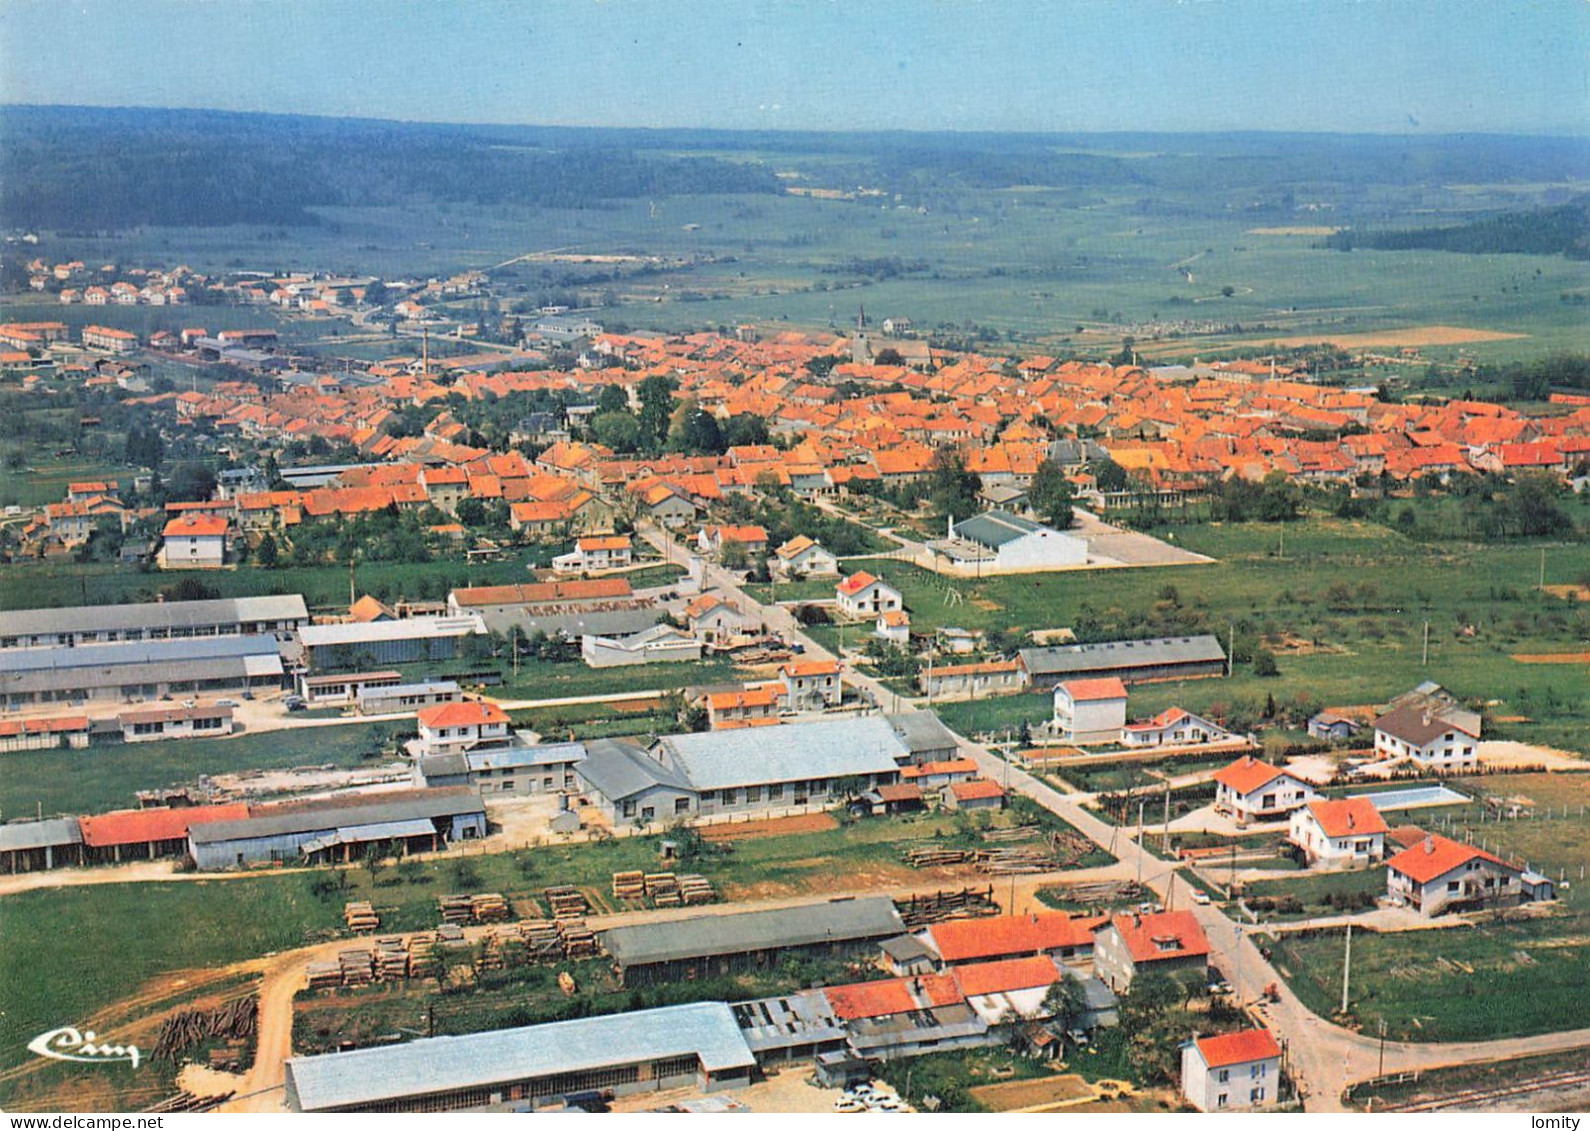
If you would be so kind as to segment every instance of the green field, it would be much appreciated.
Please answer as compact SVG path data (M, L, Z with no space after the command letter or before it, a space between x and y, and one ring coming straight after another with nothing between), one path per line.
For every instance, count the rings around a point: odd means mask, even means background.
M94 745L81 750L25 751L6 757L4 774L0 774L0 812L9 817L38 812L80 814L137 806L135 791L195 782L199 777L255 769L319 765L356 766L390 746L393 734L414 728L398 723L353 724L280 730L216 739L171 740L130 744Z
M1272 642L1280 675L1266 680L1239 664L1233 677L1134 686L1128 713L1143 718L1170 706L1254 718L1270 696L1281 710L1305 717L1316 707L1380 703L1428 678L1464 697L1493 701L1488 713L1529 719L1489 726L1486 734L1590 751L1590 694L1579 666L1517 663L1514 653L1579 651L1590 634L1590 611L1533 590L1544 549L1547 585L1566 583L1583 572L1584 552L1576 545L1432 545L1407 539L1375 524L1314 519L1285 527L1285 557L1279 556L1281 528L1266 524L1176 528L1177 543L1219 559L1214 565L1177 568L1110 570L953 582L962 600L948 604L945 579L894 562L888 579L903 591L917 631L945 625L1020 630L1084 625L1098 639L1204 631ZM947 724L964 733L994 732L1040 722L1053 712L1047 695L1027 695L936 705ZM1420 662L1424 621L1431 623L1429 663ZM1293 638L1307 643L1301 653L1288 652L1277 642Z

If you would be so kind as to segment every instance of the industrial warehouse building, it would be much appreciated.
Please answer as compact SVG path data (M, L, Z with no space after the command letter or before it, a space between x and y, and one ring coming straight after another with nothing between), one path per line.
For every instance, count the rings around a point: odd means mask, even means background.
M507 1103L541 1104L585 1091L628 1093L691 1086L707 1091L748 1085L756 1062L728 1004L703 1002L459 1036L423 1039L402 1044L290 1059L285 1063L288 1108L296 1112L421 1112L450 1111Z
M818 903L723 915L704 915L691 918L610 928L603 933L603 943L613 959L623 985L632 986L726 976L768 969L788 955L841 957L875 949L883 940L905 933L905 927L892 900L882 896L838 899Z
M218 870L262 862L313 860L349 860L362 854L369 846L428 851L454 841L483 838L487 829L484 805L478 791L468 786L375 793L321 801L286 803L252 809L252 815L191 827L187 833L188 849L200 870Z
M240 636L210 636L102 644L81 647L63 646L23 648L0 651L0 703L6 710L53 702L81 703L90 700L144 701L161 696L281 687L283 676L282 658L274 635L244 635Z
M1019 650L1019 662L1032 689L1051 690L1060 682L1074 679L1114 677L1127 684L1150 681L1222 676L1226 674L1226 655L1217 638L1211 635L1069 645Z
M51 869L58 866L82 862L83 854L81 829L77 818L56 818L44 820L20 822L0 825L0 870L12 873Z
M159 602L0 611L0 649L61 647L197 637L285 634L310 623L302 595L283 595L209 600Z
M1081 538L1006 511L993 510L958 522L950 521L947 539L929 543L930 549L963 566L971 566L997 573L1035 571L1081 566L1087 564L1087 542Z
M463 638L487 633L485 624L477 614L456 616L421 616L389 621L359 622L306 626L298 632L311 668L322 671L372 664L384 664L454 659L458 654Z
M587 743L587 758L575 767L586 788L586 801L602 806L613 823L650 822L697 814L748 813L811 805L823 806L843 800L845 786L854 786L857 795L898 780L900 767L911 760L912 749L884 716L865 716L780 726L733 729L660 737L649 750L630 742L611 741Z

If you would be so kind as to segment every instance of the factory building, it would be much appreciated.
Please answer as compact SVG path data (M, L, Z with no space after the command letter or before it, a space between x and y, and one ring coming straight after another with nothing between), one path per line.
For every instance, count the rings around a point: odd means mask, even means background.
M135 603L64 608L24 609L0 612L0 650L23 648L47 648L200 637L286 634L310 623L303 596L293 594L209 600Z
M625 987L732 975L768 969L786 956L842 957L874 950L884 940L905 933L904 925L891 899L883 896L835 899L825 902L723 915L704 915L691 918L610 928L602 936Z
M486 625L479 616L470 614L457 616L421 616L389 621L360 622L305 626L298 633L309 665L318 672L371 664L387 664L455 659L465 638L486 633Z
M192 637L91 645L18 648L0 652L0 708L13 710L53 702L80 704L90 700L139 701L171 696L218 693L282 686L283 667L277 641L270 635Z
M1113 677L1126 684L1164 680L1222 676L1226 674L1226 655L1217 638L1211 635L1080 644L1019 650L1019 660L1027 685L1036 690L1050 690L1063 681L1088 678L1095 679Z
M756 1063L728 1004L703 1002L459 1036L429 1038L396 1045L290 1059L285 1063L288 1108L296 1112L422 1112L455 1111L507 1103L548 1104L577 1093L597 1091L619 1094L692 1086L705 1091L748 1085Z

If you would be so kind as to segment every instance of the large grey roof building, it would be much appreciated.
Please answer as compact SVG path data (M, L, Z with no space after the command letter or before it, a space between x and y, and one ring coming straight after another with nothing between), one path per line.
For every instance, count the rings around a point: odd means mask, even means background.
M178 693L217 691L279 685L284 671L277 639L268 635L200 636L95 645L17 648L0 651L0 706L13 710L33 703L79 702L91 699L138 700Z
M596 1088L622 1093L690 1085L709 1090L748 1083L755 1061L728 1004L703 1002L459 1036L429 1038L403 1044L287 1060L286 1089L289 1107L296 1112L367 1111L445 1111L508 1102L540 1102Z
M892 776L911 751L886 719L878 715L769 727L758 727L666 736L659 740L658 751L664 763L683 775L696 789L706 791L799 781L873 775Z
M882 896L844 899L725 915L705 915L612 928L603 933L603 941L627 985L728 975L763 966L787 953L844 956L906 931L892 900Z
M1046 689L1072 678L1114 676L1127 683L1206 676L1226 675L1226 656L1217 638L1211 635L1194 636L1079 644L1019 650L1019 660L1032 687Z
M287 632L310 622L303 597L297 594L193 601L175 601L11 610L0 613L0 649L70 646L204 636L229 636Z

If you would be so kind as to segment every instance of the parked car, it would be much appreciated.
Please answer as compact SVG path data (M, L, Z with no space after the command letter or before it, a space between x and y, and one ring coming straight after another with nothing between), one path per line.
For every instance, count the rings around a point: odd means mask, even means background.
M1211 902L1211 898L1208 893L1200 889L1194 889L1191 896L1193 902L1200 905L1209 905Z
M222 698L215 701L215 705L220 707L237 708L239 705L238 701L230 698Z

